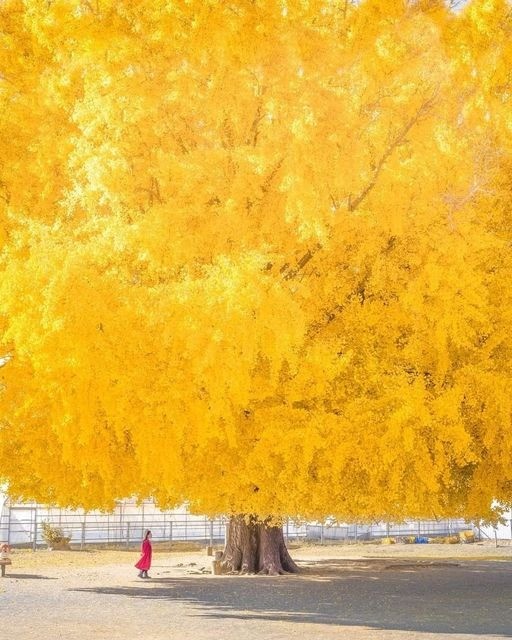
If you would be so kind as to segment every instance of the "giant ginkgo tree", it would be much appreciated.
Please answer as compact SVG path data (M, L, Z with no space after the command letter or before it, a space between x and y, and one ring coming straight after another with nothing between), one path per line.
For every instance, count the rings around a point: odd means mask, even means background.
M284 546L278 522L285 516L355 520L453 515L491 517L493 501L512 501L511 377L512 373L512 15L507 0L476 0L455 11L436 0L369 0L359 3L337 0L4 0L0 5L0 475L12 495L62 505L109 509L117 497L152 496L164 507L187 501L195 511L232 516L223 565L230 570L273 572L296 569Z

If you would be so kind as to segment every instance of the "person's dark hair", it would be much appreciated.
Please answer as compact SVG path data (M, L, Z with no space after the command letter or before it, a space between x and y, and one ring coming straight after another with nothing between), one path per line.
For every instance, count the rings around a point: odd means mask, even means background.
M151 535L151 531L150 530L146 530L144 539L147 540L149 535L150 533Z

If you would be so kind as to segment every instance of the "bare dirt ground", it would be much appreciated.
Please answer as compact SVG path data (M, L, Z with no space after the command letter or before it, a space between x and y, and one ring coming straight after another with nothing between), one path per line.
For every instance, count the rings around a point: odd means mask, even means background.
M379 545L301 546L290 551L302 570L299 576L264 577L250 576L214 576L210 574L211 560L203 551L166 551L156 546L150 580L139 579L133 565L138 558L138 552L104 550L59 552L37 551L17 551L4 579L0 579L0 640L37 640L51 638L66 640L116 640L147 639L237 640L255 638L266 640L304 639L405 640L512 638L512 546L503 543L497 548L492 544L445 545Z

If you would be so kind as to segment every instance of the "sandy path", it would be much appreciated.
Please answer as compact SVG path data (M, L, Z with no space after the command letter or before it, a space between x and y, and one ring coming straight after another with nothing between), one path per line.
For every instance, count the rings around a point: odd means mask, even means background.
M201 552L177 553L155 552L151 581L137 579L133 565L139 554L119 551L15 553L8 577L0 581L0 639L42 640L50 637L71 640L144 638L148 640L175 639L236 640L250 638L281 640L293 638L374 640L430 640L444 638L452 640L512 637L512 548L487 545L352 545L344 546L303 547L292 552L303 570L302 575L272 578L208 575L210 559Z

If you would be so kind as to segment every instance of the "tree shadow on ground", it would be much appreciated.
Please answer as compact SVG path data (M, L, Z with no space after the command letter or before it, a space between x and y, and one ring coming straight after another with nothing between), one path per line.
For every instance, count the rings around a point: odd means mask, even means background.
M185 602L194 608L193 614L218 619L251 619L288 622L370 627L376 629L439 633L463 633L481 635L500 635L512 639L512 562L456 562L366 560L323 560L300 564L302 573L298 576L264 577L251 576L155 577L143 585L120 587L101 587L77 589L104 595Z
M31 580L56 580L58 579L46 576L33 574L26 574L6 573L5 578L20 580L19 579L26 580L24 579Z

